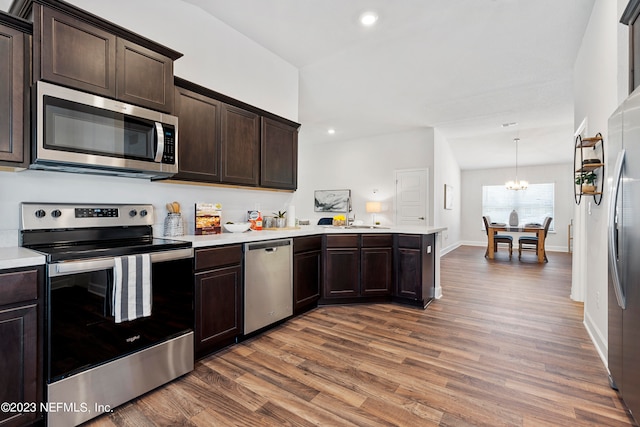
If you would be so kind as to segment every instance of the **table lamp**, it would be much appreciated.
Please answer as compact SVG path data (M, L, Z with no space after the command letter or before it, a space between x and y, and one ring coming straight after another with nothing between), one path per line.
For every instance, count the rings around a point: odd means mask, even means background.
M373 225L376 225L375 216L375 214L381 212L381 202L371 201L370 202L366 202L366 212L372 214L372 219Z

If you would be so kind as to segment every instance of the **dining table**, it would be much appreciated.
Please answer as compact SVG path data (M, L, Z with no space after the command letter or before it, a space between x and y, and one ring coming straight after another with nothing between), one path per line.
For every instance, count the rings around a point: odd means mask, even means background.
M535 233L538 239L537 254L537 259L539 263L545 263L545 228L541 225L536 225L528 224L515 226L511 226L506 224L493 223L489 224L488 237L488 255L489 259L494 259L495 255L495 244L494 235L501 231L524 233Z

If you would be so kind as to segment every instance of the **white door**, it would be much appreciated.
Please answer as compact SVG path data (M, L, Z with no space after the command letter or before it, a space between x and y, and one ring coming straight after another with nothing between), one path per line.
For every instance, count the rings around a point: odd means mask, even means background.
M413 225L426 226L428 223L427 211L428 213L428 169L413 169L409 170L399 170L395 172L395 177L396 187L395 194L396 216L396 225Z

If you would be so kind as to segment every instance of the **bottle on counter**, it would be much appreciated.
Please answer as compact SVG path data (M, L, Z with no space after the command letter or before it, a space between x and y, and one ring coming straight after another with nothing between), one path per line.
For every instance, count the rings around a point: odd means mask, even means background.
M258 216L255 221L255 230L262 230L263 228L263 219L261 214L258 210Z

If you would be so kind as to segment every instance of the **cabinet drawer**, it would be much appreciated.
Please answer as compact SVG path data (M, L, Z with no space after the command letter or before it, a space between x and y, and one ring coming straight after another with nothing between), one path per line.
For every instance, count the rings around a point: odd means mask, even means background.
M310 251L315 250L321 250L321 246L322 236L310 236L308 237L301 237L295 238L293 242L294 246L294 253L298 253Z
M337 248L343 248L347 247L352 248L358 248L358 234L350 234L348 235L326 235L326 247Z
M2 301L2 305L15 303L25 301L34 300L38 298L37 292L38 278L38 274L37 270L31 270L27 271L24 271L0 274L0 301Z
M234 245L232 246L228 246L203 249L197 250L195 256L195 270L201 270L235 264L240 264L242 259L242 245Z
M393 234L374 234L370 235L362 235L362 247L392 247L393 243Z
M398 247L404 248L417 249L421 249L421 235L411 235L399 234L398 237Z

